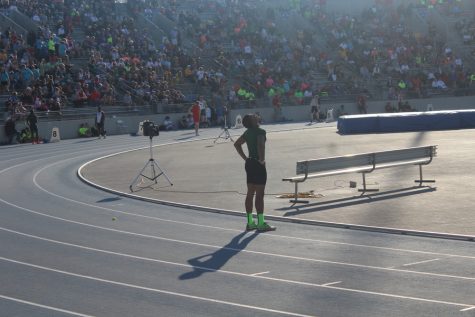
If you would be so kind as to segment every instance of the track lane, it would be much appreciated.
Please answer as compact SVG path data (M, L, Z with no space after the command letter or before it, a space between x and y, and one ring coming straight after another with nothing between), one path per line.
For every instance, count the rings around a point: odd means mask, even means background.
M110 210L93 207L110 206L117 201L98 203L101 199L115 198L88 187L74 179L74 174L67 172L88 158L98 154L98 149L89 149L96 154L86 155L65 155L54 163L39 164L31 154L31 166L27 163L18 168L12 168L1 175L0 182L2 189L1 196L7 204L1 207L1 225L7 224L4 228L23 230L26 234L36 224L42 224L37 228L38 237L51 234L63 242L66 237L73 243L89 241L92 246L100 244L110 251L109 241L117 239L116 246L118 251L139 250L147 256L162 249L167 259L176 257L173 250L179 255L189 255L178 260L185 263L194 256L202 256L211 252L208 247L185 244L167 246L169 241L157 243L156 239L142 238L134 239L129 236L119 239L116 234L108 231L99 234L95 227L90 232L81 225L61 223L48 219L38 220L44 216L21 215L22 208L39 209L46 214L50 213L63 216L68 216L66 220L79 219L92 222L101 221L105 227L118 226L125 230L134 230L140 234L144 232L163 234L168 239L175 239L185 234L207 244L220 248L237 235L243 219L220 215L211 215L199 212L167 207L160 208L147 203L137 202L123 198L118 201L122 205L106 207ZM411 262L421 261L433 258L432 253L454 255L456 257L442 260L456 261L446 268L471 260L467 254L470 244L451 242L434 243L427 239L400 237L394 241L388 241L384 235L323 228L316 229L292 224L285 224L276 235L261 235L249 243L249 251L255 248L263 250L269 245L300 256L309 254L309 250L340 259L349 257L357 263L365 258L357 253L371 251L365 256L369 259L386 258L379 263L398 267ZM288 277L292 268L301 267L301 272L295 272L291 280L300 281L316 272L329 279L318 283L334 283L333 277L341 277L345 270L339 272L328 262L328 269L321 265L315 266L303 264L301 260L286 260L268 261L267 256L257 256L263 260L256 261L245 249L226 263L227 268L252 267L245 274L250 274L271 271L261 277L279 278L279 270L286 272L283 277ZM16 196L14 190L10 192L8 188L3 192L5 175L12 177L20 175L21 183L39 203ZM338 316L338 305L332 306L324 302L315 309L326 313L325 316ZM213 277L210 282L214 288L219 289L221 274L212 273L196 279L203 283L207 283L208 275ZM338 303L341 292L346 292L342 286L345 281L335 285L332 291L339 290L336 294L325 293ZM433 306L423 304L420 309L410 307L421 316L425 316L425 311L432 311ZM369 304L354 315L363 314L363 310L370 316L377 311ZM118 208L129 213L119 215L119 221L111 222L110 216L116 214ZM367 302L375 303L379 301L368 293L361 293ZM407 299L400 298L398 305L408 307L414 305ZM451 313L460 311L437 306L436 311ZM101 150L105 153L117 149L103 146ZM442 289L439 297L443 300L447 293ZM311 304L313 295L303 295ZM462 316L469 316L474 311L467 310ZM64 254L53 247L51 253ZM355 280L356 286L364 286L361 281ZM12 208L6 217L5 211L7 207ZM19 242L14 240L10 244L20 246ZM353 304L357 304L361 299L355 297ZM108 263L108 256L99 263ZM461 264L458 271L463 272L462 267L467 264ZM76 202L63 199L63 195ZM402 283L410 287L409 280ZM38 186L58 196L51 195ZM120 243L131 239L132 243ZM269 270L269 261L274 266ZM393 304L384 304L390 309ZM164 220L154 219L158 215ZM388 279L388 275L384 273L382 277ZM37 186L31 181L37 179ZM387 258L393 256L397 261ZM420 285L428 283L421 280ZM362 243L366 240L372 244ZM236 311L237 316L243 312ZM256 277L252 280L263 280ZM49 248L44 245L41 249ZM466 294L470 295L470 288ZM91 204L87 206L80 203Z

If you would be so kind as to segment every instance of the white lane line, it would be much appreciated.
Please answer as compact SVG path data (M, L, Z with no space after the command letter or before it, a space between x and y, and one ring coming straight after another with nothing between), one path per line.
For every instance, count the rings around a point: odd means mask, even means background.
M243 252L245 253L256 254L275 257L319 263L322 263L361 268L378 270L399 272L417 275L422 275L440 277L457 279L474 281L475 278L470 277L458 276L425 272L396 269L391 269L365 265L342 262L323 260L301 257L258 251L246 250L200 243L182 240L167 238L159 236L138 233L121 230L99 226L71 220L46 214L19 206L4 200L0 197L0 202L24 211L57 220L78 225L97 229L117 233L158 240L184 244L209 248Z
M404 267L416 265L421 264L428 263L440 260L439 258L435 258L437 259L433 259L422 261L416 262L405 264L403 264Z
M71 158L50 164L42 168L35 173L33 178L33 182L36 187L48 194L55 197L78 204L90 207L122 214L152 220L179 224L198 227L218 230L236 232L242 232L242 230L233 229L207 225L203 225L181 221L172 220L156 217L127 212L100 206L76 200L53 193L42 187L37 181L38 176L46 169L50 167L75 158ZM376 249L390 251L421 254L462 258L475 259L475 256L467 256L441 253L424 251L413 250L393 248L365 245L331 241L296 237L274 234L266 235L266 238L282 238L288 240L288 239L311 242L358 247L372 249Z
M249 275L255 277L256 277L266 274L270 273L270 271L264 271L266 272L262 272L251 274Z
M475 306L471 306L473 307L469 307L464 309L459 310L462 312L471 311L469 310L474 310L475 308Z
M327 284L322 284L322 286L327 287L325 286L330 286L338 284L339 284L343 281L335 281L337 282L325 283Z
M113 255L136 259L175 266L198 269L225 274L234 275L248 278L250 277L270 281L279 282L303 286L319 288L328 288L353 293L358 293L394 298L400 298L408 300L428 302L466 307L470 308L474 305L456 303L413 297L397 295L396 294L382 293L346 288L339 288L331 286L341 282L342 281L329 283L323 285L305 282L262 276L263 275L254 275L230 271L213 269L204 267L194 266L187 264L178 263L143 257L127 254L104 250L78 245L54 240L40 237L4 228L0 228L2 230L13 233L33 238L58 244L70 246L91 251L99 252Z
M45 309L59 312L64 313L75 316L84 317L95 317L91 315L87 315L67 310L62 309L55 307L40 304L24 300L3 295L0 294L0 298L3 299L20 303Z
M26 165L33 163L38 164L39 161L50 159L52 155L52 153L49 154L42 153L41 156L47 155L46 157L34 158L34 160L27 161L25 162L10 166L1 170L0 171L0 175L10 170ZM53 153L55 157L62 156L70 155L78 153L82 153L82 155L78 157L87 157L93 153L87 154L83 154L85 152L97 152L98 148L93 148L91 149L83 149L79 151L72 152L68 152L64 154L55 154L55 153L59 152L60 153L64 153L65 151L64 149L56 150ZM108 153L110 151L115 151L124 148L124 145L120 145L111 145L105 149ZM75 157L56 162L58 163L79 158ZM144 147L140 148L133 148L133 150L138 150L145 149L148 147ZM131 144L126 146L132 146ZM101 149L104 149L102 146ZM122 151L125 153L126 151ZM123 152L118 152L121 153Z
M43 270L62 274L106 283L120 286L124 286L133 288L160 293L193 299L223 304L233 306L252 309L269 312L273 312L286 315L308 317L314 317L316 316L311 316L276 310L251 306L237 303L190 295L182 293L175 292L152 288L131 284L109 280L99 278L50 268L25 262L15 260L2 257L0 257L0 260ZM470 308L474 305L451 302L427 299L377 292L352 289L330 286L324 286L308 283L298 283L301 284L308 284L308 286L313 286L342 291L351 292L368 295L372 295L423 302ZM258 278L266 278L264 277L255 277Z
M153 288L132 284L109 280L86 275L79 274L55 269L33 264L15 260L2 257L0 257L0 260L34 268L42 270L61 274L85 279L125 287L147 291L156 293L163 294L202 301L248 309L273 313L284 315L300 317L317 317L314 316L289 312L285 311L266 308L242 304L221 300L197 296Z

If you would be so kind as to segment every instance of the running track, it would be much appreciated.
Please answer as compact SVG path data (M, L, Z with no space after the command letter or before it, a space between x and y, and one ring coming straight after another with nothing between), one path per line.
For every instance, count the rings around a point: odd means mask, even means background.
M54 144L0 147L0 316L225 316L379 316L475 316L475 243L469 242L402 236L277 222L278 232L261 234L243 232L244 218L157 205L109 194L86 185L77 178L76 171L82 164L97 157L148 145L148 139L125 136L112 136L105 140L69 140ZM180 131L161 135L157 143L170 142L180 137ZM214 137L218 130L205 130L201 136Z

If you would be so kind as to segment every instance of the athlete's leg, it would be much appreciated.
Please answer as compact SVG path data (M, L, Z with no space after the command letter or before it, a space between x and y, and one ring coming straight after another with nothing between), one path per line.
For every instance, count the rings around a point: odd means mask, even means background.
M245 205L246 213L252 213L253 209L253 205L254 195L256 192L256 187L260 185L256 185L248 183L247 186L247 193L245 201Z

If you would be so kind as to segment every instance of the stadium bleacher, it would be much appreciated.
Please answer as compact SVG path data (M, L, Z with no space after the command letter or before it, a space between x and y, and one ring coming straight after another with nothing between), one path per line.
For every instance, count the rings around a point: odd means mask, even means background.
M44 111L36 109L43 121L92 115L98 102L103 104L108 112L130 114L161 111L172 112L185 111L200 94L207 99L228 102L231 107L270 107L273 94L280 94L282 102L287 105L308 104L313 95L320 94L322 103L356 102L357 97L363 94L370 100L393 100L475 94L475 65L473 41L475 29L474 8L470 1L412 1L399 5L398 1L379 1L354 16L327 11L325 1L279 1L270 6L264 1L221 1L205 0L183 1L131 1L122 4L112 0L28 1L12 1L0 11L0 26L3 38L0 59L10 76L9 91L17 90L20 97L26 88L38 86ZM3 90L0 100L2 110L14 116L19 108L4 105L10 94ZM74 107L75 97L82 90L88 98L82 107ZM22 80L21 64L33 72L34 80ZM61 92L49 91L45 75L53 76L54 87L61 87ZM434 22L447 16L443 29L434 28ZM131 96L134 107L127 106L124 97ZM90 100L96 89L100 95L99 99ZM455 32L458 36L448 37L446 32ZM35 103L22 103L35 108Z

